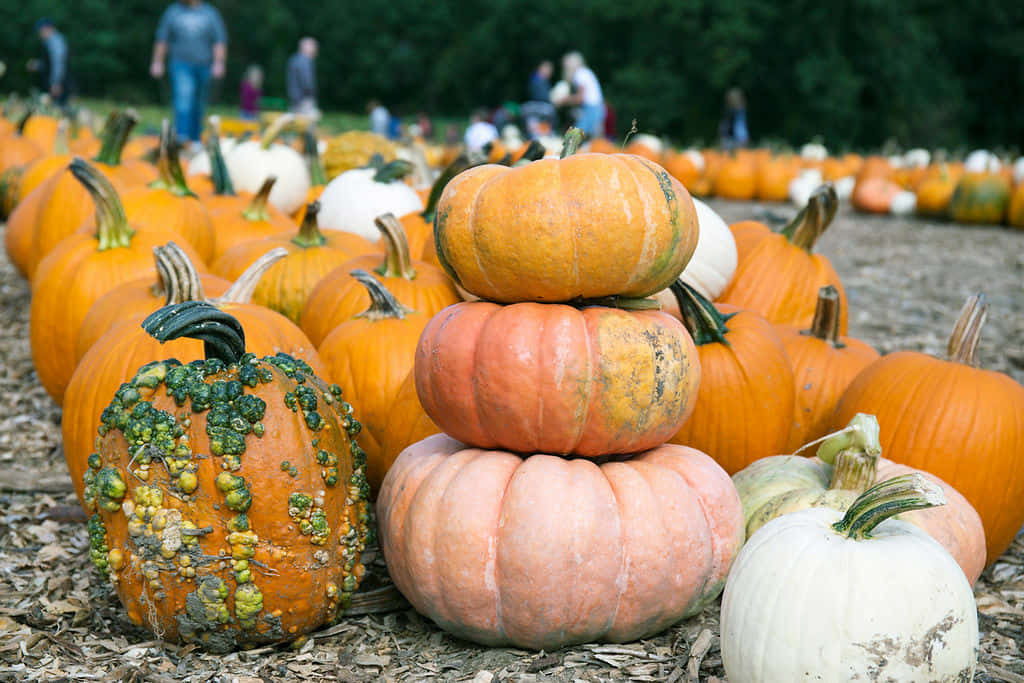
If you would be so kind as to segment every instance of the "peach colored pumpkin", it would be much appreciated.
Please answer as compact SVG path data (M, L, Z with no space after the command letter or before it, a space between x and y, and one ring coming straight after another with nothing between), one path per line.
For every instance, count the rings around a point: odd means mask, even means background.
M702 452L679 446L663 446L627 460L603 463L544 455L520 456L505 452L471 449L441 433L414 444L401 454L385 478L377 503L380 542L394 583L418 611L458 637L491 646L509 645L550 651L570 644L599 641L625 642L651 635L696 612L718 595L743 538L743 517L738 495L724 471Z

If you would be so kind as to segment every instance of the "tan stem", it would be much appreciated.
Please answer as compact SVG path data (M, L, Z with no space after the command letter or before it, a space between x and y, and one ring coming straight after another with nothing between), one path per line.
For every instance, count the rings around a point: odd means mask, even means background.
M181 247L173 242L169 242L165 245L153 248L157 271L161 282L166 305L182 303L189 301L204 301L205 297L200 276L195 266Z
M397 319L404 319L406 315L415 312L400 303L388 289L378 280L365 270L357 269L350 272L350 275L366 288L371 300L370 308L354 317L366 318L371 321L377 321L390 318Z
M976 352L983 326L987 317L988 305L985 293L978 293L968 298L962 310L949 340L947 348L947 354L950 360L972 366L977 366Z
M815 190L811 196L806 207L800 211L791 223L784 228L782 232L792 244L810 252L816 242L825 231L831 222L838 208L838 196L832 183L826 183Z
M247 268L222 296L210 300L216 305L231 304L250 304L255 287L273 264L288 255L288 250L282 247L277 247L263 255Z
M385 248L385 256L382 265L374 271L380 276L394 278L400 277L409 280L415 279L417 274L412 265L412 261L409 251L407 235L400 221L392 213L387 213L375 218L375 225L381 233Z
M289 125L293 122L295 118L294 114L288 113L279 116L265 131L259 143L263 149L268 149L284 130Z
M270 217L267 208L269 196L278 177L271 175L266 178L260 188L254 196L247 208L243 210L242 214L245 219L251 221L268 221Z
M838 349L846 346L841 342L839 332L841 312L841 304L838 289L831 284L820 288L813 320L810 329L802 332L828 342Z

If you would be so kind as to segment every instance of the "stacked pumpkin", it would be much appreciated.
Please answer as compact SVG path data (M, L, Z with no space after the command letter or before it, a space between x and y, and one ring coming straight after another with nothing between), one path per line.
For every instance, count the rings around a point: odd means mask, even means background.
M643 299L677 280L697 246L697 218L688 192L657 164L633 155L576 154L578 130L567 134L561 159L547 159L512 168L487 164L464 172L448 184L438 206L435 230L439 260L461 288L485 300L452 305L430 320L420 339L414 367L415 388L428 417L444 431L404 449L384 479L377 502L380 540L393 581L411 603L443 628L477 643L550 649L587 641L626 641L650 635L695 612L719 593L743 538L741 505L728 475L708 456L692 448L665 443L690 416L701 372L691 337L679 322Z

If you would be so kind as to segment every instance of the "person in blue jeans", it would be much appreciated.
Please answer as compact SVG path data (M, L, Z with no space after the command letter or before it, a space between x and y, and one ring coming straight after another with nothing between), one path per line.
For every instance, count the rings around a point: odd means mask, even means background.
M201 0L183 0L171 4L163 13L157 28L150 70L151 75L159 80L166 72L169 76L176 132L179 139L197 144L200 139L204 110L208 96L210 80L224 78L227 49L227 32L220 14L216 8Z

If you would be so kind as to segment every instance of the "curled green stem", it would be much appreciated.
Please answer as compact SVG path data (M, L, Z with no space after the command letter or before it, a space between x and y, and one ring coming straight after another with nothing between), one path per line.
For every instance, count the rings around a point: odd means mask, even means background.
M128 224L123 206L113 186L107 178L95 168L80 158L76 158L69 164L69 169L74 177L86 188L93 200L96 212L96 234L99 244L98 250L128 247L135 232Z
M189 338L203 341L205 357L209 359L218 359L228 364L237 363L245 353L244 331L237 319L205 301L190 301L163 307L146 318L142 324L143 330L162 343L181 338Z
M847 427L832 434L823 441L817 452L818 458L833 466L832 475L829 488L835 490L865 491L874 481L877 473L877 464L882 452L880 441L880 428L875 416L858 412L851 420Z
M115 166L120 164L123 150L133 129L139 121L138 115L133 109L112 114L105 127L101 142L101 148L94 161L111 166Z
M941 487L930 481L922 473L911 473L883 481L871 487L857 498L851 505L842 519L831 526L838 533L852 539L861 540L870 538L873 530L884 521L892 517L909 511L934 507L945 504L946 500Z
M676 299L679 306L683 324L688 330L696 345L715 343L730 344L725 336L729 330L726 324L730 316L723 315L715 306L692 287L681 280L677 279L669 288Z

